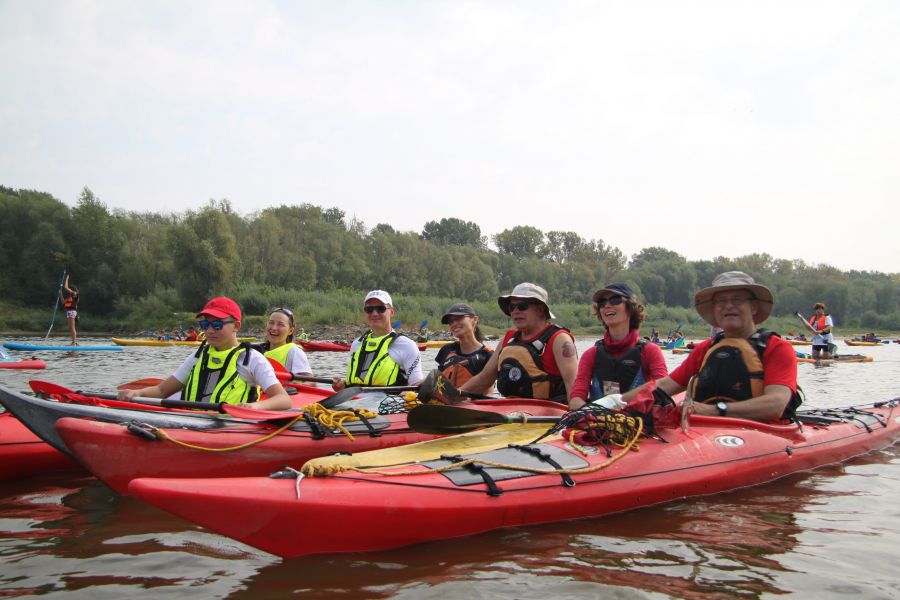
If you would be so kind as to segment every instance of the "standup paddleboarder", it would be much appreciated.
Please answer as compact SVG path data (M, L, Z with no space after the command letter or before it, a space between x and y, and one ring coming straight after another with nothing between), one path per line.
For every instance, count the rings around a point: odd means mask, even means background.
M66 313L71 339L71 345L76 346L77 342L76 323L78 319L77 311L80 297L78 289L74 284L70 284L70 278L68 274L65 277L63 286L60 292L60 298Z

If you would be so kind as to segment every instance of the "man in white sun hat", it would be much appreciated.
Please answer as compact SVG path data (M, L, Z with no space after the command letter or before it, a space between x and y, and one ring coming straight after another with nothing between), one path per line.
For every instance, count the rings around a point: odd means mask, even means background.
M514 328L507 331L497 350L493 353L482 371L467 381L460 389L476 392L487 388L496 381L498 390L505 396L524 397L553 400L566 404L575 379L578 360L574 340L568 330L553 323L555 317L550 309L547 290L532 283L525 282L517 285L510 294L498 297L498 303L502 311L511 318Z
M801 400L798 394L796 353L791 345L772 332L756 328L771 314L774 298L772 292L742 271L731 271L718 275L710 286L695 293L695 308L702 318L711 325L723 329L717 335L698 344L684 362L667 376L656 381L657 386L672 396L687 389L693 402L693 412L700 415L733 417L763 421L773 421L791 417ZM630 392L622 397L626 402L635 392Z

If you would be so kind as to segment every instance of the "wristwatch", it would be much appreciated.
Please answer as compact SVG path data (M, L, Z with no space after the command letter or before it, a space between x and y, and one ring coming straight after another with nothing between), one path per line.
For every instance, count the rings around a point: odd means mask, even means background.
M720 401L715 404L719 414L719 416L725 416L727 415L728 405L725 401Z

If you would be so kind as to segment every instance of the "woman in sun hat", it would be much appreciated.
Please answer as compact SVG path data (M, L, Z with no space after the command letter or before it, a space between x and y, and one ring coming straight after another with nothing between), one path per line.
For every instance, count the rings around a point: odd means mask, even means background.
M604 337L582 355L569 403L571 409L581 408L586 402L591 402L610 395L621 394L646 383L666 376L668 372L662 351L657 344L641 339L639 329L645 315L643 306L630 286L625 283L611 283L593 293L592 312L604 326Z
M698 344L685 361L669 375L656 381L658 388L673 396L689 388L695 414L711 416L729 416L762 421L772 421L790 417L801 401L797 391L797 368L796 353L791 345L772 332L756 328L769 317L775 298L767 287L756 283L752 277L741 271L730 271L716 276L711 286L700 290L695 296L695 309L708 324L722 328L721 333ZM635 392L628 392L624 399L630 399Z
M350 385L388 386L417 385L424 379L418 347L412 339L398 334L392 329L391 320L395 313L393 301L389 293L383 290L372 290L364 298L363 309L369 330L351 343L349 364L346 379L335 378L333 386L336 391Z
M511 318L514 328L507 331L497 350L493 354L483 370L462 386L461 390L476 392L496 382L499 392L505 396L524 397L553 400L565 404L577 373L577 354L573 337L568 330L553 323L554 316L550 308L548 294L545 289L533 283L523 282L514 287L511 293L498 297L498 303L502 311Z

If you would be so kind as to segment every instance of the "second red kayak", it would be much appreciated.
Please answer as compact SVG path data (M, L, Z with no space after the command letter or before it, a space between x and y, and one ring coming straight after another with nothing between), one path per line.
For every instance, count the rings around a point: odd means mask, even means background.
M436 436L412 431L406 423L407 413L399 413L343 422L350 435L336 428L322 427L304 420L298 421L288 429L277 432L284 422L266 422L235 424L213 429L169 429L152 427L137 423L108 423L79 418L61 418L56 423L56 430L71 453L91 472L117 492L127 495L129 482L136 477L215 477L249 475L264 475L285 465L299 468L310 459L335 453L353 453L408 444L434 438ZM535 416L557 416L566 412L562 404L530 399L499 399L474 402L479 409L507 413L522 413Z

